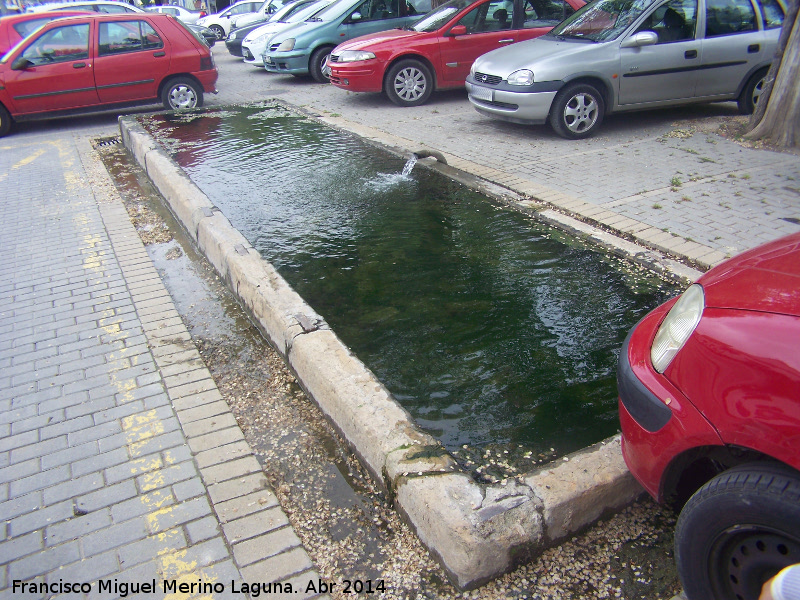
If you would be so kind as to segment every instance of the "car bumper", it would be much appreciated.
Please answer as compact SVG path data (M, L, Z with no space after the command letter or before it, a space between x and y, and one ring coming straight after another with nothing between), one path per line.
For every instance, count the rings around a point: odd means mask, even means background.
M242 47L242 56L245 63L252 64L261 67L263 66L263 60L260 55L261 53L254 51L253 47L243 42Z
M517 92L499 89L489 86L478 85L468 79L466 85L469 100L478 112L502 120L525 124L546 124L551 105L557 93L557 90L550 90L530 92Z
M665 499L664 476L671 462L685 452L694 448L723 445L716 431L687 398L664 376L653 369L650 359L650 349L658 327L674 301L666 304L651 312L633 328L624 342L620 355L617 373L619 396L619 413L622 436L622 453L629 470L651 496L662 503Z
M218 71L215 69L211 70L205 70L192 73L192 74L201 84L205 93L212 93L216 94L217 92L215 85L218 79Z
M330 82L337 87L350 91L357 92L382 92L383 76L384 72L383 65L376 60L371 60L355 63L328 63L331 69Z
M264 55L264 65L266 70L270 72L296 74L307 74L309 71L309 54L296 52L276 52L274 53L268 53Z

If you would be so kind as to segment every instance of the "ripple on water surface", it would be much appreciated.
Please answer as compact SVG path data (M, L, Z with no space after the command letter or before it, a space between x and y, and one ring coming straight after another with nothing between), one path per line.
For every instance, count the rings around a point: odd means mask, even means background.
M144 122L206 194L373 371L419 423L449 447L511 445L534 451L571 452L617 432L615 367L618 352L627 332L645 313L677 290L661 282L621 268L612 260L562 236L517 212L498 208L481 195L430 170L418 168L403 176L404 161L341 132L278 107L256 106L208 113L200 117L155 117Z

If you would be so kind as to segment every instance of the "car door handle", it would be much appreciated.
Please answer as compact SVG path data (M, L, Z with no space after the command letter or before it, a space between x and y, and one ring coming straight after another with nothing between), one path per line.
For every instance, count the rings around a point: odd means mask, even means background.
M166 55L165 51L160 51L158 52L154 52L153 55L155 57L162 57Z
M508 43L512 43L515 41L512 39L502 39L497 43L503 44Z
M758 44L753 44L748 46L748 53L758 53L760 50L760 45Z
M689 50L684 53L685 58L688 59L693 59L697 58L698 55L697 50Z
M82 62L76 62L78 63L73 63L73 68L77 69L86 67L86 63Z

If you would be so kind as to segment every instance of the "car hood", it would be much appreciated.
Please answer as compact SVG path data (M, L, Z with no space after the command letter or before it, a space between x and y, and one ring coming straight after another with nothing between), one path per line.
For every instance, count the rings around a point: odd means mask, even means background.
M704 287L706 307L737 309L776 313L800 316L800 232L780 239L741 254L717 266L701 277L698 281Z
M578 71L581 64L595 62L595 55L602 44L581 40L561 41L553 37L541 37L505 46L489 52L479 57L475 62L475 70L484 73L501 76L505 79L510 74L520 69L532 69L535 75L540 68L549 64L567 64L576 66L573 70Z
M266 34L277 33L295 24L294 23L275 22L263 25L249 32L244 39L248 42L253 40L262 35Z
M336 49L336 51L349 50L362 50L370 48L380 44L402 39L406 43L412 39L429 34L422 32L398 29L391 29L393 30L384 31L357 37L341 44Z

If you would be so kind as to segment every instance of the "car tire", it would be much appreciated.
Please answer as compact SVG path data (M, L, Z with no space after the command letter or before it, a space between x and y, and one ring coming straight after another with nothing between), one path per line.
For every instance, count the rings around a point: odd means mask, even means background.
M697 491L684 506L677 523L675 535L675 557L680 578L687 596L691 600L734 599L757 600L764 582L786 566L800 562L800 474L780 464L760 463L737 467L717 475Z
M309 66L309 72L314 81L321 83L329 83L329 76L325 74L323 68L324 64L331 52L332 48L328 47L322 47L315 50L311 55Z
M385 81L384 90L389 99L396 105L406 107L418 106L426 102L432 94L434 82L430 69L423 63L417 60L408 59L397 62L388 72Z
M226 36L223 27L217 24L214 24L209 27L215 34L217 40L223 40Z
M163 88L161 97L164 107L168 110L184 110L198 108L203 105L203 89L193 80L186 77L180 77L169 80Z
M3 105L0 104L0 138L8 134L11 128L12 122L10 115Z
M737 101L738 109L740 114L744 115L753 114L764 84L767 72L765 69L754 74L748 81L744 87Z
M551 108L549 119L551 125L558 135L568 139L581 139L593 135L602 122L605 109L604 99L596 88L587 84L578 83L568 85L557 94Z

